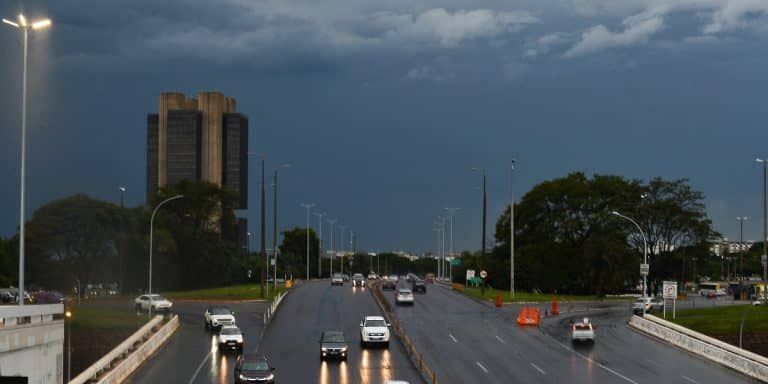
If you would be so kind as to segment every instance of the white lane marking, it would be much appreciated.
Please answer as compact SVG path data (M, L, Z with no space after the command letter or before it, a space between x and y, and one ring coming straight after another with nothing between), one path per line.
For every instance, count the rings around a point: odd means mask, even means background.
M209 352L200 363L188 383L188 384L192 384L195 380L205 363L209 361L209 359L213 352L213 350L210 350Z
M488 369L485 367L478 361L477 363L476 361L476 365L487 374L488 373L489 373Z
M538 366L532 362L529 364L534 368L540 373L543 375L546 375L546 372Z
M580 353L574 350L566 345L555 339L550 336L550 338L560 345L565 349L572 353L610 373L630 383L635 384L639 384L639 383L606 366L596 361L591 358Z
M506 343L502 338L497 335L495 336L497 340L503 344L507 344Z
M689 377L682 375L681 377L686 380L690 382L696 384L700 384L697 381Z
M449 334L449 336L453 342L458 343L458 340L451 334Z

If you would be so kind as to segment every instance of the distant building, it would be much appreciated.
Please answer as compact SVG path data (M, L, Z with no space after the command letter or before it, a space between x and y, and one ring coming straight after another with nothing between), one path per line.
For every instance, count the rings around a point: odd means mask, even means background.
M160 189L184 179L209 182L236 192L239 197L234 209L247 209L248 185L247 178L248 118L236 111L236 100L219 92L199 92L195 98L189 98L180 93L165 92L160 94L158 114L147 114L147 183L146 200L149 205ZM240 227L247 225L244 220L239 220L235 234L244 233L248 229Z
M723 239L720 241L713 241L710 247L710 252L718 256L723 256L724 252L729 254L733 254L741 252L747 252L752 246L755 242L752 240L746 240L742 243L735 241L730 241L727 239Z

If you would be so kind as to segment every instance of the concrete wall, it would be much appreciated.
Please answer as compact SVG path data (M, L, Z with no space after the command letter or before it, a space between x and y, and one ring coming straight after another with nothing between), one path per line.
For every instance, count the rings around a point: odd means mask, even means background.
M669 322L651 315L646 315L646 318L632 316L628 325L640 331L656 337L678 347L704 358L740 372L762 381L768 382L768 360L764 357L738 348L702 334Z
M114 384L121 383L126 379L161 347L180 326L178 315L174 315L171 319L138 348L124 359L120 363L99 379L98 384Z
M64 322L62 318L63 307L60 303L52 305L44 305L6 306L0 307L0 376L22 376L27 377L30 384L63 384L63 364Z

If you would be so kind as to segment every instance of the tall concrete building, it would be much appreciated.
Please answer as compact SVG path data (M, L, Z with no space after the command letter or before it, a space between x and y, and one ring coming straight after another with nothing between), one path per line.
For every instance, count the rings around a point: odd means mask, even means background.
M151 202L158 190L184 179L203 181L225 187L238 193L239 199L234 209L247 209L247 174L248 118L236 111L236 100L219 92L199 92L195 98L189 98L180 93L166 92L160 94L158 114L147 114L147 203Z

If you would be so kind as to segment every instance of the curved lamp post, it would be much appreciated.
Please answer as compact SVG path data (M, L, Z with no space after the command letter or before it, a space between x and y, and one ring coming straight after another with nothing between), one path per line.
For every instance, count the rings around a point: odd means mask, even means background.
M149 254L149 276L148 287L149 307L148 311L150 319L152 316L152 269L153 247L153 226L154 218L156 214L160 207L169 202L175 200L180 199L184 197L183 195L177 195L162 201L155 207L151 216L150 225L150 231Z
M644 264L647 265L648 263L647 257L648 253L648 248L646 236L637 222L631 218L622 214L617 211L612 211L611 214L622 218L629 221L636 226L641 235L643 239L644 249ZM643 273L643 299L647 298L647 273ZM645 316L645 302L643 308L643 313Z

